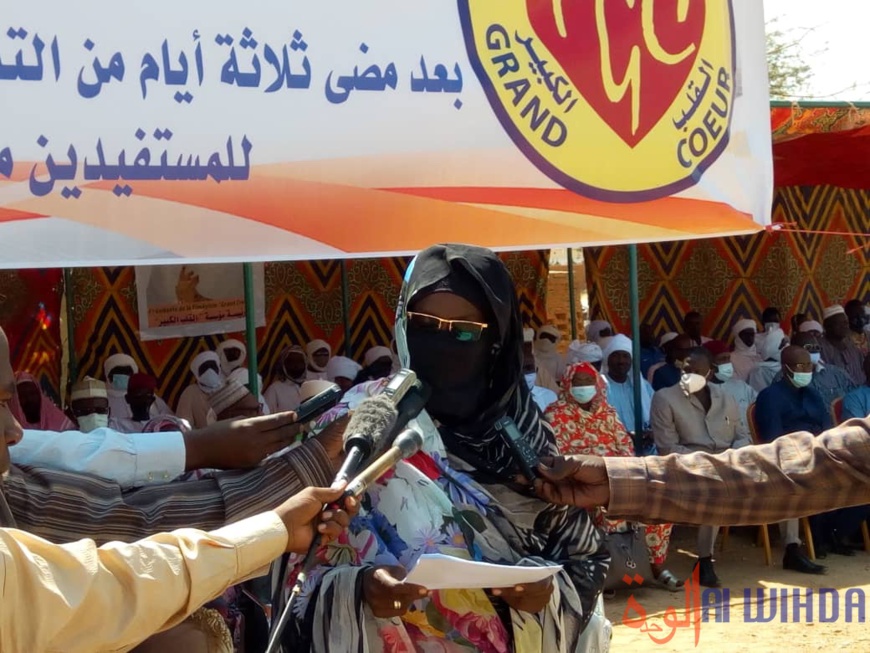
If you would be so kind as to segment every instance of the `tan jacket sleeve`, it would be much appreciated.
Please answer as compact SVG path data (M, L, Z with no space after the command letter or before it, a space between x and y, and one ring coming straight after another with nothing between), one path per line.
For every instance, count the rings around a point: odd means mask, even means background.
M59 546L17 529L0 529L0 647L3 653L39 653L43 652L88 653L128 650L154 633L175 625L232 585L252 576L283 553L288 534L280 518L272 511L208 533L189 529L159 535L131 544L112 543L99 548L90 539Z
M719 525L743 525L771 523L827 511L832 509L870 503L870 419L851 420L816 437L806 431L783 436L769 444L745 447L714 455L705 453L637 458L605 458L610 487L609 517L640 521Z

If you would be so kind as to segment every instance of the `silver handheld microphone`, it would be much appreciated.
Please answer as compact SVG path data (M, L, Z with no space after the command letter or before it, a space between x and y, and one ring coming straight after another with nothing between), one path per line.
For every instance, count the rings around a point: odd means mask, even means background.
M401 460L411 457L421 449L423 442L422 436L416 429L406 429L395 439L391 448L373 462L349 483L345 491L345 496L359 497L374 483Z

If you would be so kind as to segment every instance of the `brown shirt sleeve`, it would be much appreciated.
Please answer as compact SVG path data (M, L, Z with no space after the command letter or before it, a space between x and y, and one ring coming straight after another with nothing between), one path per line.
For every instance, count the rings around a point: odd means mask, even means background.
M719 525L743 525L769 523L818 513L837 508L870 503L870 419L855 419L817 436L802 432L781 437L771 444L745 447L715 455L702 453L638 458L605 458L611 494L608 516L652 523L661 522Z

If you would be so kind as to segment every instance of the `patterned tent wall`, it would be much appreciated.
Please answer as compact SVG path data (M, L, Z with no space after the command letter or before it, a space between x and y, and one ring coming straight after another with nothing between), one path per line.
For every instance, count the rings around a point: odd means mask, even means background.
M692 308L704 315L704 334L728 341L732 325L743 316L759 320L764 307L777 306L787 321L794 313L803 312L820 321L824 306L854 298L870 301L870 254L865 237L766 232L746 237L660 243L638 246L638 268L641 322L650 323L659 335L669 331L681 331L681 317ZM778 188L774 196L773 219L775 223L792 223L796 229L866 233L870 211L870 192L829 186ZM626 247L585 248L591 319L606 319L625 334L630 332L628 253Z
M139 340L135 281L133 267L77 269L72 274L72 311L75 351L78 363L78 379L88 375L103 379L102 365L106 357L117 352L129 353L144 370L159 380L158 394L174 407L183 389L194 380L189 370L190 360L201 351L214 348L225 336L241 338L241 334L233 334L143 342ZM266 327L257 330L259 368L266 384L271 381L274 362L282 349L290 344L303 344L315 338L324 339L332 345L334 353L344 354L344 330L342 310L341 265L338 261L291 263L267 263L265 267ZM347 269L350 303L351 356L359 361L370 346L390 344L395 306L404 273L410 259L348 260ZM537 327L545 317L548 252L515 252L502 256L517 285L524 323Z
M38 379L42 387L53 399L58 400L62 359L61 324L62 274L61 270L1 270L0 275L0 323L10 343L13 370L30 372Z

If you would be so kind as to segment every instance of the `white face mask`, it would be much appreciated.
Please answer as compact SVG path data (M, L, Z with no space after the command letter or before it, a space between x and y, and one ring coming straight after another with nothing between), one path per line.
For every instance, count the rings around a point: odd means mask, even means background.
M588 386L571 386L571 394L575 400L582 405L585 405L593 400L597 393L597 388L593 385Z
M109 420L109 416L105 414L95 414L82 415L76 418L81 432L88 433L100 428L104 428L108 427Z
M200 388L207 393L211 393L221 388L226 380L216 371L212 369L209 369L199 376L197 382Z
M819 352L812 352L811 354L810 352L810 357L813 364L813 365L817 365L820 363L821 359L821 353Z
M733 364L729 363L723 363L718 365L718 369L715 373L716 378L723 382L730 380L733 376L734 372Z
M129 375L121 374L114 374L112 378L112 385L114 389L121 391L126 391L128 388L130 377Z
M707 379L700 375L692 373L684 373L680 380L680 386L687 395L694 394L704 389L707 384Z
M535 385L537 374L533 372L534 373L530 373L524 374L524 379L527 386L529 390L532 390Z

